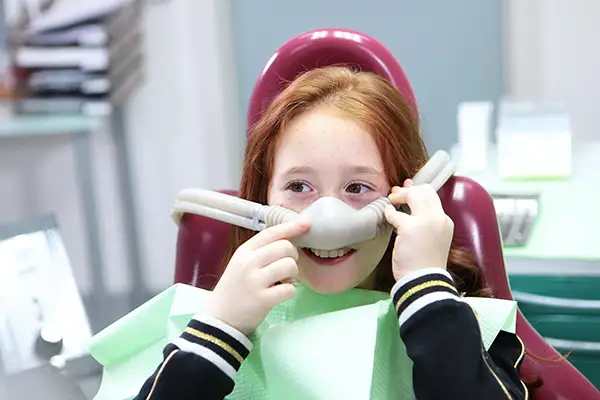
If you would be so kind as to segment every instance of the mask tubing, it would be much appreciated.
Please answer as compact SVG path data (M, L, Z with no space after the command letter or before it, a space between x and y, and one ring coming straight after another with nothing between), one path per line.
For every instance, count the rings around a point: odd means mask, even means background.
M312 247L327 250L333 250L363 241L372 239L382 234L388 233L391 227L384 215L385 207L391 203L388 197L380 198L367 205L360 211L352 209L341 201L323 198L314 203L316 207L311 206L299 213L280 206L266 206L233 196L213 191L200 189L185 189L178 195L172 211L173 218L178 225L183 213L193 213L255 231L259 231L272 226L304 218L311 222L311 230L295 239L294 243L302 247ZM437 192L456 171L448 153L438 150L413 178L414 185L430 184ZM397 207L397 209L410 214L410 208L405 204Z
M434 154L426 164L413 178L413 185L430 184L437 192L445 182L440 179L435 179L447 170L448 165L453 165L449 155L447 152L440 150Z
M200 189L185 189L177 197L178 200L202 205L206 207L228 212L240 216L252 219L256 213L258 213L260 208L264 206L250 201L226 194L208 190Z
M381 197L380 198L372 202L363 208L360 212L370 211L374 212L376 216L376 220L372 222L377 224L381 224L381 223L386 221L384 214L385 212L385 207L392 204L388 197Z
M382 197L372 202L362 210L370 210L375 213L376 217L376 236L386 233L390 229L391 225L387 221L385 217L385 207L388 205L392 205L392 202L386 197ZM405 211L401 205L399 208L400 211ZM408 205L404 208L408 209Z
M189 202L179 201L175 203L173 210L173 215L175 222L179 223L181 216L185 213L195 214L218 220L227 223L256 231L264 230L266 224L258 222L254 219L245 217L221 210Z
M191 213L200 215L245 228L257 231L264 230L265 224L257 217L264 206L234 196L212 191L200 189L184 189L178 196L172 211L172 216L175 222L179 223L183 213Z
M263 206L258 212L258 216L261 221L264 221L264 226L269 227L298 219L300 216L298 213L280 206Z
M438 174L430 183L433 188L437 191L440 190L443 185L453 176L456 171L455 163L449 162Z

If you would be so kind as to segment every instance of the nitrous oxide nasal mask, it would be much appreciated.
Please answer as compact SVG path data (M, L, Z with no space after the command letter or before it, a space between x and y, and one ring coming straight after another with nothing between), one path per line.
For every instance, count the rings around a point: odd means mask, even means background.
M199 189L185 189L178 195L173 208L173 218L177 224L184 213L194 213L256 231L260 231L268 227L302 218L310 223L310 231L292 241L298 247L331 250L339 249L360 242L372 239L385 232L389 231L390 227L384 216L384 208L392 202L386 197L382 197L360 209L355 209L342 201L334 197L322 197L298 213L280 206L263 205L214 191ZM413 179L414 185L429 184L437 191L455 173L455 167L447 153L443 151L437 151ZM408 207L402 207L402 211L409 212Z

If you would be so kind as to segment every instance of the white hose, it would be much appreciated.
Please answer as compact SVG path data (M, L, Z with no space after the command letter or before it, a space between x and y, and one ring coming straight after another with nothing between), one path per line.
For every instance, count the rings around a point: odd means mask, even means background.
M456 171L456 167L453 162L449 161L439 173L431 180L430 184L436 191L440 190L443 185L454 175Z
M177 200L199 204L209 207L215 208L224 211L237 215L252 219L259 211L264 206L241 198L214 191L202 189L185 189L177 195Z
M265 224L252 218L237 215L227 211L225 211L195 203L177 200L173 207L172 217L177 224L179 224L183 214L188 213L199 215L225 222L231 224L253 230L261 230L265 228Z
M300 214L279 206L266 206L233 196L213 191L201 189L186 189L180 192L173 207L172 216L175 222L179 224L183 213L193 213L256 231L262 230L267 227L287 222L298 218ZM338 244L356 237L355 242L369 239L384 232L389 229L389 225L383 215L385 206L392 203L387 197L383 197L362 208L360 218L350 221L348 216L339 215L339 218L348 220L341 231L338 227L328 228L317 222L314 223L313 236L309 233L299 240L306 246L318 237L321 243L331 242L327 247L332 249L342 247ZM413 181L415 185L430 184L437 192L455 172L455 166L446 152L440 150L435 153L421 170L414 176ZM408 206L404 205L398 208L405 212L410 213ZM337 213L338 208L329 211ZM328 237L332 235L339 237Z
M437 191L439 190L451 175L447 176L446 172L448 167L451 165L454 170L453 164L448 153L439 149L413 178L414 185L429 184ZM441 179L443 177L445 177L445 181ZM440 177L438 181L437 177Z

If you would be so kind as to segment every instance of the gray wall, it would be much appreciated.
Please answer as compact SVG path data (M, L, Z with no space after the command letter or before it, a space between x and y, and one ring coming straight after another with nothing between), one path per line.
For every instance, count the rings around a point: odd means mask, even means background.
M255 80L264 64L276 48L288 39L304 31L327 27L347 27L368 33L379 40L390 49L403 66L415 90L424 123L424 136L430 151L442 148L447 149L457 140L456 107L459 101L498 99L503 92L502 17L502 0L422 0L418 1L398 0L372 0L367 2L355 0L304 0L300 1L262 0L231 0L237 67L242 109L245 114Z

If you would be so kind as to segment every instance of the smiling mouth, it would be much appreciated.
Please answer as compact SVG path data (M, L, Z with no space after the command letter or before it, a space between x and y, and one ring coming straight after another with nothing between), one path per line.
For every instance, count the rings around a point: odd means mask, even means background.
M323 250L311 248L304 248L302 249L307 256L316 263L320 265L336 265L341 263L345 261L351 257L356 253L356 250L348 247L340 249L334 250Z

